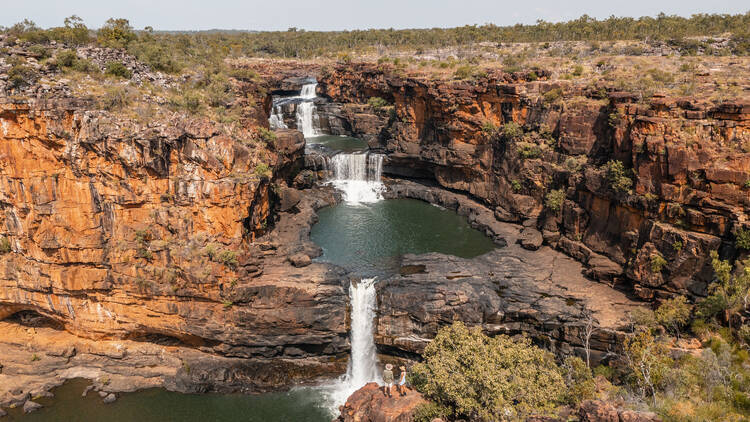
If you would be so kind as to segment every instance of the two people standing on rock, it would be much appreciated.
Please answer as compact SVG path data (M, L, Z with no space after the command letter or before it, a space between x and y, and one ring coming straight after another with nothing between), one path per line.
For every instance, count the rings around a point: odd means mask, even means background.
M385 369L383 373L384 387L384 395L392 398L392 389L394 382L394 375L392 371L393 365L389 364L386 364ZM406 369L403 365L398 368L401 370L397 386L397 391L401 396L405 396L407 391L406 382Z

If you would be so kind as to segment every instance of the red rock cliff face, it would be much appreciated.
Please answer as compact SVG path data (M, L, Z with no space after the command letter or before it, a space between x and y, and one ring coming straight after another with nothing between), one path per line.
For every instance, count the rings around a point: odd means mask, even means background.
M89 338L177 339L184 345L224 355L251 358L300 358L343 353L346 349L345 294L339 282L328 275L326 266L316 264L305 269L305 277L287 262L284 249L263 235L273 222L274 176L258 175L257 167L261 162L280 175L302 155L304 140L299 132L280 132L274 147L245 143L208 120L178 118L146 125L68 101L45 104L0 104L0 235L9 241L11 251L0 254L0 320L22 310L32 310L62 323L67 331Z
M656 96L644 105L627 93L597 91L565 82L515 81L507 74L495 74L473 81L445 81L403 76L389 68L369 64L337 65L320 76L319 93L336 103L366 103L370 97L382 97L394 106L395 118L371 130L379 135L379 146L388 153L391 174L434 178L442 186L467 192L495 207L497 218L511 221L536 220L535 226L544 236L545 241L588 264L592 277L627 281L643 299L681 293L704 295L712 274L707 258L708 251L718 249L729 258L747 253L734 248L735 233L749 225L750 201L750 101L718 105ZM616 189L607 161L621 160L632 185L625 189ZM551 190L562 190L560 204L545 207L545 198ZM512 122L521 125L522 132L510 133L495 129ZM652 269L652 258L658 254L667 261L661 268Z

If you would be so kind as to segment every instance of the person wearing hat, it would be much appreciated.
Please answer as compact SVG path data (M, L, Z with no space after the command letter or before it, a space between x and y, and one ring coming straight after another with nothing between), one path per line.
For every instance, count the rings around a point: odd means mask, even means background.
M398 393L402 396L406 396L407 392L406 381L406 367L402 365L398 368L401 370L398 384L397 385L397 389Z
M394 376L392 370L393 366L390 364L386 364L385 369L383 373L383 380L385 384L384 387L384 394L388 397L392 397L392 389L394 380Z

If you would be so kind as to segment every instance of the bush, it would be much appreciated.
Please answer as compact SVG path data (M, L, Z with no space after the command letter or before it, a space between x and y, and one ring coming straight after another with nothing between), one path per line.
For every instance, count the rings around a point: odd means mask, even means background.
M451 410L454 417L470 419L495 420L499 415L518 416L551 412L561 401L565 390L565 384L559 369L550 353L533 346L528 338L516 340L504 335L491 338L483 334L480 327L467 328L462 322L456 322L451 326L443 327L432 342L426 347L423 355L424 361L414 366L412 370L415 387L438 405Z
M680 330L688 324L690 320L691 310L691 306L688 304L685 296L679 296L665 301L657 308L654 314L656 321L679 338L680 334Z
M429 402L418 406L414 411L413 418L413 422L431 422L435 419L444 419L452 412L448 409L436 403Z
M128 79L132 77L132 73L123 63L116 61L110 61L105 64L105 74L123 78Z
M554 212L556 212L560 210L563 203L565 199L565 192L562 188L558 190L552 190L546 195L545 204L548 209Z
M495 134L498 130L498 129L493 122L489 121L486 121L482 123L481 129L483 133L487 135L491 135Z
M272 175L272 171L270 167L266 164L265 163L261 163L255 166L255 174L261 179L269 179Z
M5 254L11 252L12 250L10 242L5 236L0 236L0 254Z
M650 257L650 269L652 273L656 274L661 272L663 268L668 262L658 253L653 253Z
M97 42L104 47L121 48L127 47L130 42L134 41L137 37L132 27L127 19L119 19L109 18L97 33Z
M504 138L509 139L515 139L521 137L523 134L523 130L519 124L514 122L508 122L501 127L501 133Z
M741 249L750 250L750 229L745 229L741 228L737 230L736 239L735 243L737 248Z
M276 134L271 130L263 128L264 127L259 127L256 132L262 141L266 143L269 147L275 145L277 138Z
M384 99L380 97L372 97L367 101L368 105L369 105L376 110L380 110L384 107L388 106L388 102Z
M555 88L546 92L542 95L545 103L549 104L553 104L559 100L563 97L563 90L560 88Z
M63 50L56 55L56 61L59 67L71 67L75 64L78 59L76 52L72 50Z
M567 386L566 397L566 402L571 405L576 406L585 400L594 399L596 395L596 384L594 381L591 370L581 358L573 356L565 358L562 368L564 380Z
M618 160L611 160L606 165L607 180L608 180L611 188L617 192L629 192L633 183L628 174L629 172L625 168L623 163Z
M225 250L218 254L218 260L228 267L234 268L238 265L238 261L236 252L229 250Z
M538 144L527 142L518 142L517 147L520 158L525 159L531 159L538 158L541 154L541 150Z
M7 73L8 77L8 84L11 89L23 88L32 84L38 79L37 73L30 67L20 64L16 64L9 69Z

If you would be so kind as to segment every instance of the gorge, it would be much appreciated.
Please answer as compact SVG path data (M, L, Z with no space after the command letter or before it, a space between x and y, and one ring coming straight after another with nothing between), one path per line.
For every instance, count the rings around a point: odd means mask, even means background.
M215 64L178 75L156 70L125 48L47 43L47 58L37 54L37 43L0 36L0 87L0 379L0 419L19 420L184 420L331 421L356 390L381 381L382 365L418 363L441 329L459 321L491 337L527 338L562 364L570 355L584 358L591 368L614 368L624 357L623 347L637 332L633 315L679 297L694 305L715 294L717 259L729 260L731 274L741 275L740 263L750 254L750 149L750 107L744 86L737 97L707 97L722 74L738 75L745 60L717 56L708 70L688 68L692 82L704 88L688 96L657 90L645 96L599 80L579 80L544 61L519 71L490 65L468 74L443 64L403 65L406 59L373 60L368 57L306 60L226 56ZM698 339L698 329L683 324L668 345L673 356L699 356L717 348L715 340ZM617 72L615 58L587 63L587 76ZM39 75L33 82L17 85L11 77L20 60ZM724 321L740 335L746 317L744 307ZM62 64L65 53L88 63L83 70ZM125 77L106 73L113 59L126 68ZM655 67L663 57L656 54L643 60ZM658 337L669 337L671 328L658 328Z

